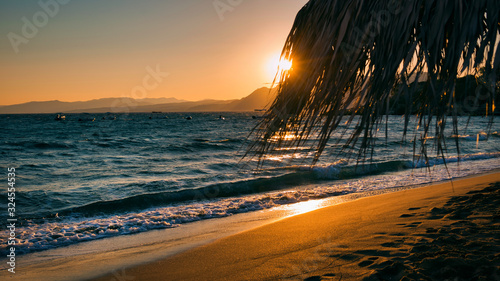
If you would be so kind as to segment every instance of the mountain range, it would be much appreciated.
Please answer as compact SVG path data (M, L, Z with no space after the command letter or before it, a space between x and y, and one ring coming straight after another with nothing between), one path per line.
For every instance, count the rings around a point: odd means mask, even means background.
M56 100L52 101L30 102L20 104L4 106L0 106L0 114L23 114L46 113L100 113L111 112L115 113L124 112L126 113L131 112L226 112L253 111L256 109L262 109L269 105L273 100L275 96L275 91L264 87L257 90L242 99L228 100L215 100L189 101L172 98L155 98L135 99L126 97L120 98L106 98L87 101L71 102L64 102Z

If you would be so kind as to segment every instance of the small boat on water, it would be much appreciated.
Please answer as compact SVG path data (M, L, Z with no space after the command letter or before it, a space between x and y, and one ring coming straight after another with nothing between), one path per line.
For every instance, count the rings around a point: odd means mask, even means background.
M65 120L66 118L66 116L61 114L57 114L54 120L59 121Z
M221 114L218 119L221 120L225 120L225 116L224 118Z
M186 119L187 120L191 120L194 119L190 116L187 116Z

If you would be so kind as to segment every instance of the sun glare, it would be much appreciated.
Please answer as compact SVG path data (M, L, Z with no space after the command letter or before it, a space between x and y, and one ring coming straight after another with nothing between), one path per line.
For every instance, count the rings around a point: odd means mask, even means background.
M324 202L324 200L309 200L311 201L307 201L294 204L290 206L290 215L297 215L305 213L316 210L322 207Z
M267 76L270 80L273 80L278 72L286 71L291 69L292 65L292 62L288 60L284 59L280 59L280 54L278 53L270 57L268 61L266 66Z

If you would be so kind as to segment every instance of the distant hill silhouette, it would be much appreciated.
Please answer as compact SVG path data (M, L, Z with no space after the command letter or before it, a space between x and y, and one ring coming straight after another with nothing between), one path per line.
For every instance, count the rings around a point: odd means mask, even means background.
M209 104L203 104L190 107L187 111L191 112L210 111L227 111L231 112L246 111L253 111L256 109L262 109L270 105L270 104L274 99L276 95L275 89L271 93L269 88L264 87L256 90L250 95L238 100L228 101L222 102L220 101Z
M38 101L0 107L0 114L10 114L33 113L47 113L70 112L86 112L86 109L101 108L106 112L111 112L113 108L119 110L132 106L144 106L162 103L175 103L184 102L183 100L179 100L175 98L149 98L143 99L121 98L105 98L101 99L97 99L88 101L70 102L64 102L56 100L52 101Z
M481 80L472 75L468 75L457 79L454 95L456 101L455 108L457 115L474 115L481 116L486 114L486 106L493 106L488 103L488 95L485 88L478 82ZM398 115L403 115L406 109L405 108L406 104L404 98L392 98L389 102L391 106L391 114ZM430 91L427 84L419 81L416 86L417 92ZM416 109L422 106L422 100L413 100L412 114L416 114ZM499 107L500 93L497 86L495 97L495 107ZM448 111L447 114L452 115L452 111Z
M0 114L18 114L41 113L99 113L112 112L116 113L121 112L150 112L154 111L169 112L208 112L212 111L223 112L246 111L252 111L256 109L261 109L269 105L273 100L276 92L264 87L256 90L248 96L238 100L205 100L192 102L173 98L143 99L121 98L107 98L81 102L64 102L58 101L30 102L21 104L5 106L0 107Z

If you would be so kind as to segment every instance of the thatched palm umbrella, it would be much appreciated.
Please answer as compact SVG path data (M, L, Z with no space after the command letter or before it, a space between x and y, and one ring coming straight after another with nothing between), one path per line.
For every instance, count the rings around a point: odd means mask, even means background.
M493 116L496 86L500 64L500 49L494 46L499 37L500 0L471 0L379 0L375 1L353 0L311 0L299 11L282 52L282 58L293 61L293 68L278 75L278 94L263 120L254 131L255 140L246 154L261 158L269 152L287 146L294 148L314 136L316 153L313 162L318 160L332 134L340 129L339 124L346 124L354 128L343 147L360 149L359 159L364 159L374 146L374 136L391 110L389 100L404 103L405 137L409 129L411 116L415 116L420 128L419 138L426 139L431 133L435 138L438 154L443 155L445 144L443 132L446 126L447 117L452 117L452 129L457 132L458 102L454 95L457 79L467 74L477 76L480 69L484 71L481 98L488 106L486 114ZM426 157L425 144L416 148ZM297 137L292 141L285 141L286 136L292 134ZM417 84L412 81L426 81L418 86L421 91L417 91Z

